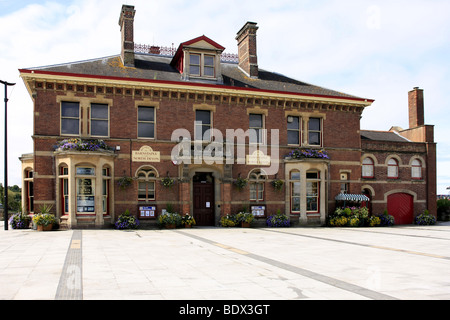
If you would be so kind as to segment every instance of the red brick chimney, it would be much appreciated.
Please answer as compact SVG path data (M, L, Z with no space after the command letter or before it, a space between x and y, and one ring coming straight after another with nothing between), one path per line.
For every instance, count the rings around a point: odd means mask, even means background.
M416 87L408 93L409 120L409 128L413 128L425 125L424 124L424 101L423 90Z
M122 62L126 66L134 67L134 19L135 13L134 6L128 5L124 5L123 4L119 21L119 25L121 29L122 38L121 53Z
M238 42L238 46L239 66L249 77L256 78L258 77L257 47L256 42L256 33L258 29L256 23L252 22L247 22L240 30L237 34L236 39Z

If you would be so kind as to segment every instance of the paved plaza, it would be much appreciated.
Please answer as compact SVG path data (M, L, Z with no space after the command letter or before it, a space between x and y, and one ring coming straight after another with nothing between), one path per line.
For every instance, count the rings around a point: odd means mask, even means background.
M203 228L167 230L70 230L46 232L31 230L6 230L0 222L0 300L7 300L139 300L367 300L402 300L406 299L435 300L450 299L450 224L444 222L434 226L400 226L385 228Z

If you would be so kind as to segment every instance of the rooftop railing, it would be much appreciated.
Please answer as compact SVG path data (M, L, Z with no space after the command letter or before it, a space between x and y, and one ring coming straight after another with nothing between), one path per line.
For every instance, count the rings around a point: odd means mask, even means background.
M135 44L134 47L134 52L137 53L152 54L159 55L167 57L173 57L178 49L173 46L173 44L171 47L163 46L159 46L140 44ZM221 56L221 61L223 62L227 62L238 63L239 59L237 54L228 53L224 52Z

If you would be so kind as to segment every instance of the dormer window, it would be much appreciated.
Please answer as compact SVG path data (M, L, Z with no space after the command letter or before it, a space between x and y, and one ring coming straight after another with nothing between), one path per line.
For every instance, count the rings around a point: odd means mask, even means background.
M170 64L177 69L182 76L182 79L188 81L208 82L217 83L223 83L221 72L221 55L225 48L205 36L202 36L180 44Z
M215 56L201 53L192 53L188 56L190 61L189 64L190 68L189 69L189 73L191 76L208 77L215 77Z

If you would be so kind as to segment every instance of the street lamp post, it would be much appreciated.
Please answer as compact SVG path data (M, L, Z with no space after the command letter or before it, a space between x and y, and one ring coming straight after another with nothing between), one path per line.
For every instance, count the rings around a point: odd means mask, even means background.
M4 174L4 229L8 231L8 177L7 146L7 104L8 100L7 93L7 87L9 86L13 86L16 84L14 83L9 83L5 81L0 80L0 83L4 85L5 91L5 95L4 99L5 105L5 119L4 132L5 130L4 139Z

